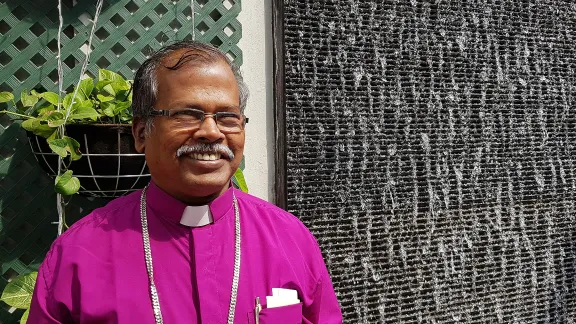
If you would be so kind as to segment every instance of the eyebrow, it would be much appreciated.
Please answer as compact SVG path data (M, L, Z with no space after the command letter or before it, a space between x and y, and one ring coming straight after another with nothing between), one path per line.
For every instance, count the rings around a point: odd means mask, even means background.
M205 111L204 107L200 104L189 103L183 102L176 102L178 103L172 105L169 107L170 109L175 108L191 108L200 110ZM225 105L221 106L217 106L215 111L225 111L240 110L240 109L239 105Z

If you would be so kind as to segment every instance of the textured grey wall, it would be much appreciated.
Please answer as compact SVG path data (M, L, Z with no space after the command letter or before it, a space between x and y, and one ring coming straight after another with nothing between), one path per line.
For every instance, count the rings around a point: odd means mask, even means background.
M348 323L572 323L576 312L575 269L576 179L574 170L576 109L576 6L570 1L489 0L455 1L284 0L287 137L287 208L301 218L319 238Z

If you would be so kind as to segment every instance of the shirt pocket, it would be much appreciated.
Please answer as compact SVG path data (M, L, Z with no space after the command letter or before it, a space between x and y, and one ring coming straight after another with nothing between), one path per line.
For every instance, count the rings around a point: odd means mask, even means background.
M259 316L259 324L302 324L302 303L295 304L281 307L261 309ZM248 324L255 324L255 314L252 310L248 315Z

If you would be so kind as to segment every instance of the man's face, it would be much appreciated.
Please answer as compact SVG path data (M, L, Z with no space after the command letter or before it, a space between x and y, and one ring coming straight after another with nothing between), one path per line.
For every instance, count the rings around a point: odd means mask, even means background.
M213 118L207 116L198 127L187 127L166 116L154 117L153 127L148 136L144 136L144 122L135 123L133 130L137 151L146 153L146 159L153 181L163 190L174 197L188 204L205 204L220 195L228 188L230 179L242 161L245 136L244 130L237 133L227 134L221 132ZM187 64L176 70L171 70L161 67L157 70L157 97L154 109L163 110L178 108L196 108L206 113L229 112L240 113L239 102L239 91L234 74L225 62L219 62ZM234 153L234 158L230 159L223 155L217 160L206 160L204 155L200 157L196 154L184 154L178 158L177 151L184 145L203 144L224 144ZM164 59L163 64L169 66L181 56L177 51Z

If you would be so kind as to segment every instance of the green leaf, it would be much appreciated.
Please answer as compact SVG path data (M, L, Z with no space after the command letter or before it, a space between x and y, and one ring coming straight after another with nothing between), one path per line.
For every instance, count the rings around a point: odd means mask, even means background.
M125 123L129 123L128 124L132 121L133 117L132 116L123 114L122 116L121 114L120 120Z
M114 114L117 115L118 115L127 109L130 108L131 104L132 103L125 101L121 101L123 102L117 102L114 108Z
M48 114L50 114L55 111L55 106L51 104L48 105L40 107L37 111L38 117L47 117Z
M37 96L31 95L29 94L27 89L24 89L21 93L21 102L24 107L32 107L37 103L39 99Z
M99 69L98 76L99 81L107 80L112 81L122 81L126 82L126 81L120 74L113 72L109 70L101 69Z
M42 137L47 138L55 132L56 128L53 128L45 124L42 124L40 119L34 118L32 118L22 122L21 126L26 130L31 132L36 135Z
M101 94L98 94L97 97L100 102L107 102L111 101L115 99L113 96L105 96Z
M53 128L58 127L65 124L66 121L63 119L60 119L56 120L48 120L48 126Z
M110 117L114 117L115 115L114 110L116 105L110 102L106 102L101 105L102 109L102 111L106 116Z
M0 103L4 103L6 102L13 101L14 99L14 97L12 93L8 92L0 92Z
M65 110L69 110L67 109L71 108L72 103L72 99L73 93L70 93L66 95L62 101L62 106L64 109Z
M29 316L29 309L26 309L26 310L22 316L20 322L22 324L26 324L27 321Z
M80 99L80 95L78 95L72 106L71 112L73 112L79 108L79 107L92 106L92 101L90 100L85 100L81 98Z
M102 88L102 91L107 93L115 97L116 96L116 92L113 87L112 84L113 83L110 83Z
M76 107L79 108L93 108L95 105L95 101L90 99L88 99L83 101Z
M79 160L82 156L82 155L80 151L80 143L71 137L65 136L62 138L65 139L68 143L67 150L69 150L71 157L72 161L74 161Z
M248 189L243 173L243 172L240 168L238 169L237 169L233 176L233 182L238 185L239 189L240 189L244 192L248 193Z
M19 276L7 284L4 290L0 299L1 300L12 307L26 309L30 307L33 292L37 277L38 272L32 272Z
M104 69L100 69L98 78L99 80L96 87L101 91L104 91L113 96L116 96L120 91L125 90L130 90L130 85L120 74Z
M84 99L83 96L78 93L77 93L75 98L72 101L74 93L68 93L64 98L62 102L62 106L66 112L68 109L72 110L80 106L87 105L85 102L88 101L90 106L91 106L93 101Z
M82 155L80 151L80 144L74 139L65 135L64 137L55 139L48 141L50 148L61 157L64 158L70 153L71 159L73 161L80 159Z
M55 139L59 138L59 132L55 131L48 137L47 138L46 142L48 143ZM56 128L53 129L56 130Z
M112 83L114 81L108 80L101 80L97 82L96 87L98 91L102 91L103 88L108 85Z
M71 195L77 193L80 188L80 182L78 178L72 176L72 170L68 170L63 174L56 177L55 182L55 191L61 194L66 195Z
M69 116L70 119L75 120L86 119L90 119L95 120L100 117L100 115L94 108L90 107L80 107L74 111L74 113Z
M79 89L78 93L82 95L83 99L88 99L94 88L94 80L91 78L86 78L81 81L79 85Z
M129 86L128 82L121 80L123 81L115 81L110 84L110 85L114 91L115 94L117 94L122 91L129 90L130 88L130 84Z
M68 151L66 150L67 142L63 139L55 138L57 139L50 140L48 143L51 149L57 154L61 157L64 158L68 155Z
M59 105L58 104L58 94L57 94L53 92L47 92L40 94L42 98L50 103L55 106Z
M50 121L48 120L53 121L65 118L63 112L58 111L54 110L49 110L51 111L46 111L46 113L42 116L41 120Z
M132 120L133 119L132 112L130 109L125 109L127 110L122 111L119 115L121 122L126 123L130 123Z
M65 122L65 117L63 113L59 111L53 111L47 114L46 115L44 119L45 119L50 127L57 127L63 125Z

